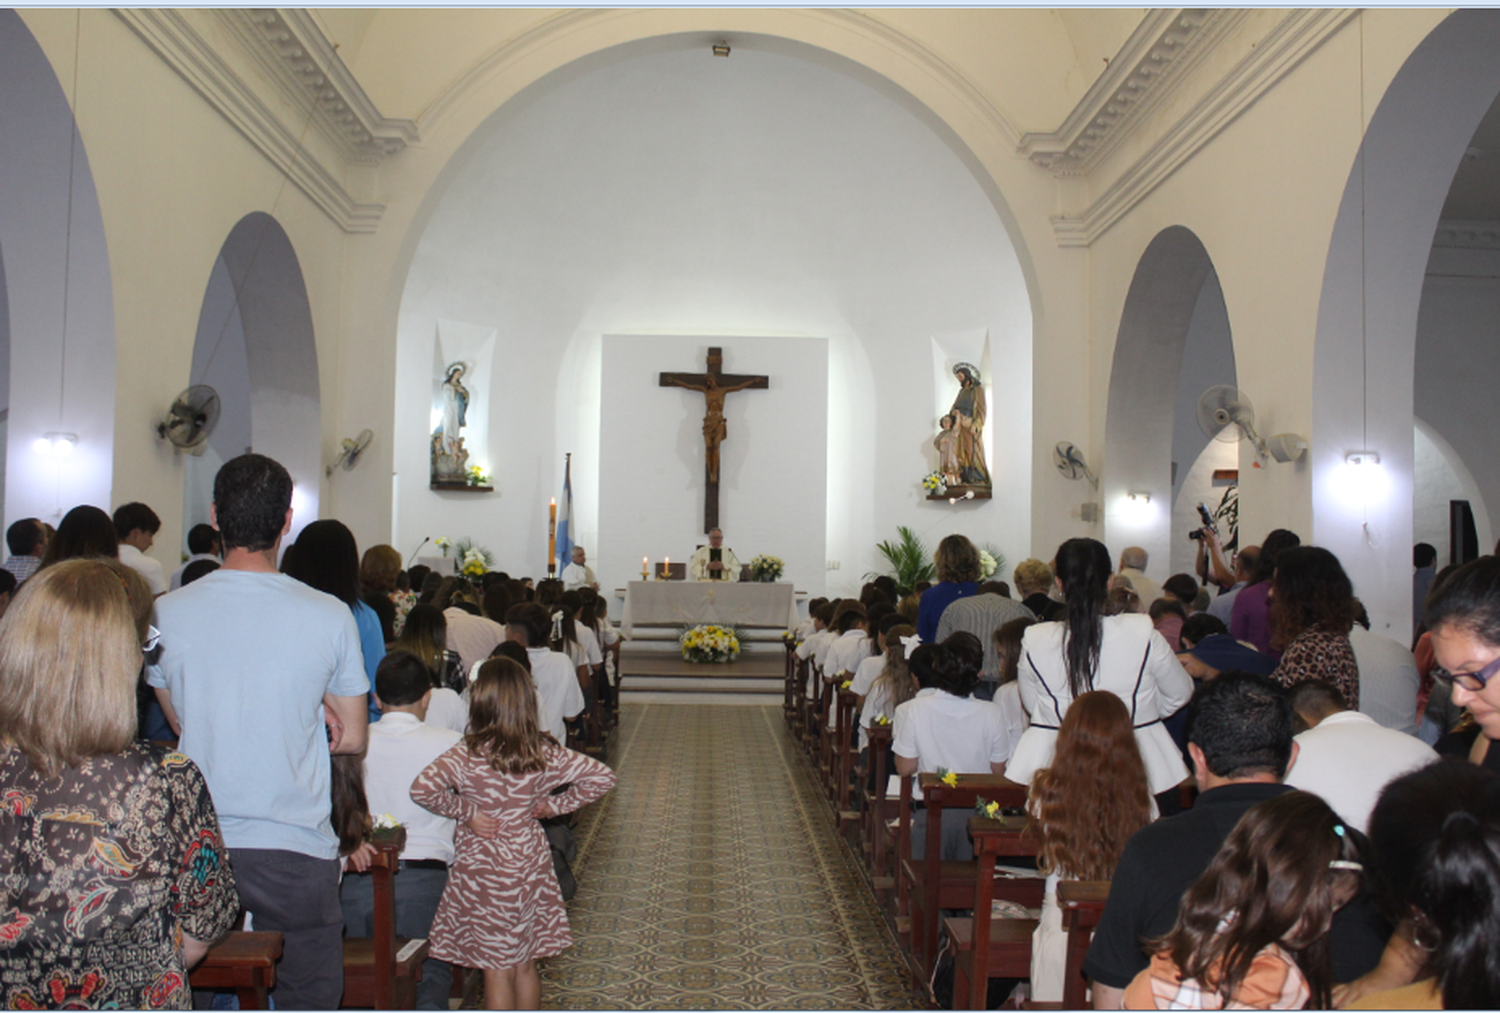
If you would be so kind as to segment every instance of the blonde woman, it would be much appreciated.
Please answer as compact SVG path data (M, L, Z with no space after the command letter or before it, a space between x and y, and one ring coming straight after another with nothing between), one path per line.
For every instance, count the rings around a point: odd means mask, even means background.
M0 623L0 794L7 800L0 814L0 910L4 911L6 945L0 952L0 1008L77 1005L95 1008L191 1008L187 971L231 924L239 905L216 815L203 776L189 759L167 748L136 742L136 682L142 665L143 641L128 589L141 578L112 560L76 559L55 563L30 579Z

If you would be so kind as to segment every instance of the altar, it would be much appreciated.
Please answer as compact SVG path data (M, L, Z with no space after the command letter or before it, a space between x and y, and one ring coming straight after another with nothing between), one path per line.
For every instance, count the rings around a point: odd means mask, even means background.
M622 633L630 637L634 626L682 626L708 623L793 630L799 621L793 584L789 582L766 583L756 582L630 581L627 586L621 624Z

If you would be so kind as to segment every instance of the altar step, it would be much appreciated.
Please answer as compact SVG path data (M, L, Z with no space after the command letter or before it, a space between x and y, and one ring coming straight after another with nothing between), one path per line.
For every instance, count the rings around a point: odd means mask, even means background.
M675 642L640 642L635 639L622 646L620 691L623 703L728 703L761 705L782 703L784 688L784 650L777 641L774 651L752 649L760 645L747 645L735 662L724 664L695 664L683 660Z

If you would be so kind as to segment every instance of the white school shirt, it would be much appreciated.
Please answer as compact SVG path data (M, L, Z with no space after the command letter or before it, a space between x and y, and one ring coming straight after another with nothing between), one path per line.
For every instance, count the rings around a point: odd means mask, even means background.
M603 664L603 656L598 638L593 629L579 622L575 622L575 631L579 644L583 647L587 662L591 666Z
M533 678L542 705L541 724L562 745L566 743L566 729L565 720L581 713L584 707L584 699L577 677L576 668L567 656L544 647L527 648Z
M467 731L469 709L467 701L451 688L441 687L432 690L425 722L430 725L455 732L461 735Z
M851 629L840 636L833 642L828 652L824 670L825 677L831 678L843 672L853 673L858 667L860 662L870 655L872 644L864 630Z
M875 682L886 668L886 659L884 654L873 654L860 662L851 681L851 691L856 695L862 697L868 696Z
M418 720L414 714L394 711L385 714L369 728L367 753L363 764L366 795L371 815L389 814L406 827L407 841L402 855L403 859L438 860L451 864L454 858L455 820L438 816L414 802L410 795L411 785L426 767L462 739L458 732ZM458 695L446 690L455 700Z
M930 687L919 691L915 697L896 708L893 720L893 750L899 757L918 760L918 773L935 773L940 766L958 774L989 774L993 763L1003 763L1009 760L1016 744L1011 738L1002 713L992 702L972 697L961 697ZM914 777L914 797L920 797Z

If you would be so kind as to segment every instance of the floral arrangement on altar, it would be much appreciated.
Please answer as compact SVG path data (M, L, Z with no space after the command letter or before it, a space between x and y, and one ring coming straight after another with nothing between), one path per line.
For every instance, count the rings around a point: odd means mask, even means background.
M757 555L750 560L749 565L753 579L759 582L774 582L780 579L785 571L785 563L781 558L768 555Z
M490 550L478 544L470 537L460 539L451 545L455 557L459 563L460 573L472 581L477 581L493 568L494 558ZM436 540L447 556L449 546L443 544L447 539Z
M740 651L739 637L733 628L717 625L704 624L685 629L679 638L683 658L690 663L728 663L734 660Z
M452 546L452 541L445 536L440 536L434 540L434 545L442 551L444 558L448 556L448 551Z
M980 571L980 581L988 580L1005 569L1006 561L1004 553L992 544L987 544L979 549Z
M934 471L923 478L921 482L922 488L930 495L940 496L945 494L948 488L944 477L940 472Z

